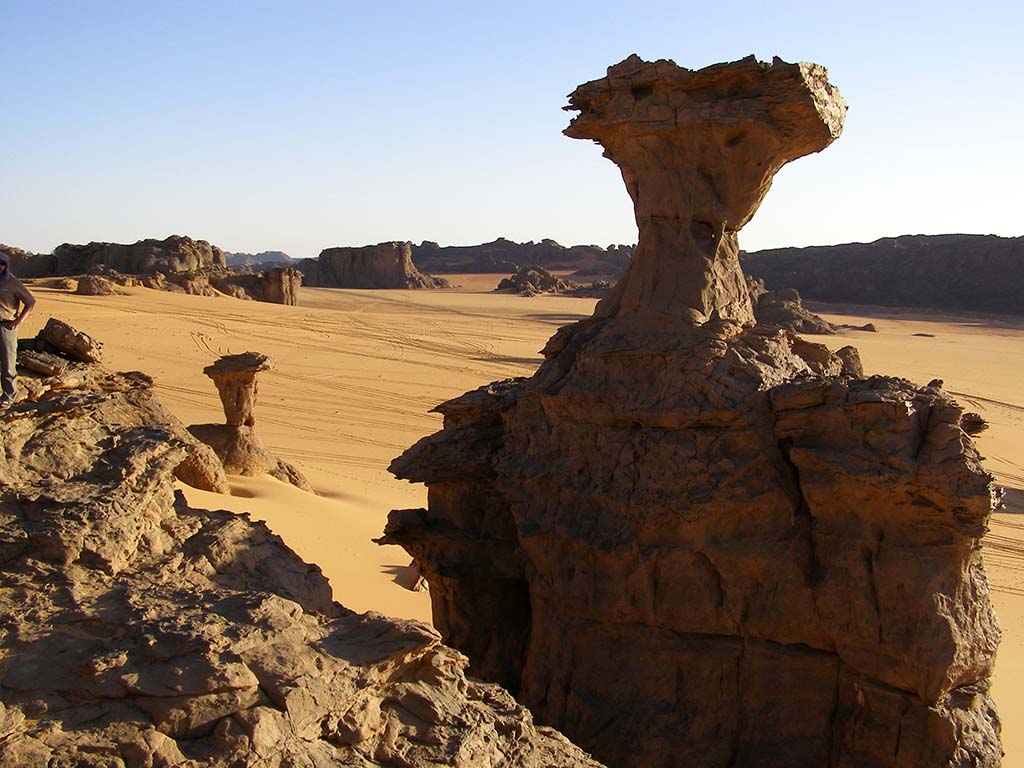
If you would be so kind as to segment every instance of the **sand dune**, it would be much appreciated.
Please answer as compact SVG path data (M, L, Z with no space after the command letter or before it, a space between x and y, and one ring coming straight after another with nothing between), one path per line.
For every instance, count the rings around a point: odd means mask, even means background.
M106 365L119 370L142 370L152 375L167 406L186 424L223 421L219 399L201 369L222 354L256 351L272 356L277 370L261 375L256 427L270 449L302 470L321 495L313 496L268 478L233 478L230 498L182 487L192 504L249 513L268 522L305 559L321 564L338 600L352 609L429 620L429 595L408 591L398 584L410 559L400 548L374 546L390 508L425 506L425 490L394 479L385 468L404 448L440 427L440 416L428 412L439 402L496 379L531 374L540 359L538 351L558 326L590 315L595 301L554 297L525 298L486 293L503 275L452 277L465 288L451 291L371 291L303 289L298 307L129 289L121 296L89 297L34 285L39 306L22 331L29 336L53 315L104 341ZM981 413L991 426L978 440L988 468L1008 490L1006 509L996 514L983 546L1004 634L996 675L996 699L1002 713L1006 766L1024 765L1024 740L1014 733L1024 722L1024 513L1024 322L832 307L825 317L836 323L875 323L880 333L846 332L843 336L816 338L834 347L852 343L859 348L867 372L902 376L923 384L936 377L969 409Z

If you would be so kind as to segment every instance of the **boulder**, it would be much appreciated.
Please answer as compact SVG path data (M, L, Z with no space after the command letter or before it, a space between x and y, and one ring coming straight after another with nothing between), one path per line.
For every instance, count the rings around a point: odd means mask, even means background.
M299 262L297 266L302 271L304 284L313 287L372 289L440 288L450 287L448 281L420 273L413 263L411 242L387 242L365 247L341 247L324 249L317 260L307 259Z
M332 601L329 584L317 567L304 562L264 525L244 516L192 507L175 489L172 473L188 451L177 430L167 428L149 379L139 374L114 374L88 365L92 377L74 388L52 389L0 420L5 457L0 466L0 764L6 766L115 766L122 768L201 766L205 768L398 765L415 768L441 765L590 768L600 766L554 730L535 725L529 712L496 686L466 677L466 657L443 644L426 625L351 612Z
M962 408L940 389L884 377L864 379L854 350L837 354L781 328L757 323L737 257L737 238L783 163L825 147L840 134L846 106L821 66L749 59L693 71L632 56L569 96L577 115L566 134L597 140L622 171L641 232L635 258L592 317L559 330L543 350L545 361L533 377L491 384L440 405L445 428L412 447L390 465L395 476L428 484L428 508L392 511L382 542L404 545L429 584L435 624L446 641L468 654L471 673L505 685L540 718L617 768L855 766L998 766L1001 754L998 716L987 692L999 638L979 543L992 509L991 480L961 422Z
M99 362L102 358L102 342L94 339L87 334L78 331L68 324L55 318L50 317L39 335L45 341L72 359L84 362Z

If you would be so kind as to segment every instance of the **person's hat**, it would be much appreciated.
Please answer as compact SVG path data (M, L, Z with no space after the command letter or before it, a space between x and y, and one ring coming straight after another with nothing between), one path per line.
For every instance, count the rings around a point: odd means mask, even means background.
M9 258L8 254L4 253L5 252L0 251L0 262L1 262L5 264L9 264L9 262L10 258Z

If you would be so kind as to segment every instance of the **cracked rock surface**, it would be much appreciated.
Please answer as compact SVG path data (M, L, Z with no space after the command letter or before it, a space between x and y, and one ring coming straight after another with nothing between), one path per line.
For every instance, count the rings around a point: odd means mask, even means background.
M854 349L835 354L774 325L754 325L734 232L749 218L781 163L827 145L838 134L845 105L817 65L761 64L750 59L693 72L632 57L574 93L571 106L582 111L567 133L599 140L620 167L635 204L640 234L635 260L593 317L559 330L544 350L545 361L533 378L496 382L438 406L445 426L392 462L394 474L429 486L429 508L393 511L383 541L405 546L429 583L435 624L446 641L468 654L473 673L504 685L545 721L612 766L793 767L997 766L1001 756L998 719L987 689L999 636L979 546L992 507L991 481L961 423L962 409L939 388L886 377L864 378Z
M441 644L437 634L426 625L352 613L332 601L329 586L318 568L302 561L262 524L228 513L191 508L174 489L172 473L188 451L188 434L153 417L163 411L145 375L106 373L94 365L77 383L40 392L10 409L0 423L5 462L0 466L0 765L124 768L278 766L598 766L556 732L533 724L529 712L496 686L466 678L464 655Z

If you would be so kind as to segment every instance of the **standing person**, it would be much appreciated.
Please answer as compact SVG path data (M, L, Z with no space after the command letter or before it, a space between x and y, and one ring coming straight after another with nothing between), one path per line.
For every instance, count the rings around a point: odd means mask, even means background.
M0 397L0 409L8 408L13 402L16 392L16 367L18 334L17 330L25 318L34 308L36 300L19 279L11 274L8 255L0 251L0 342L0 382L2 386Z

